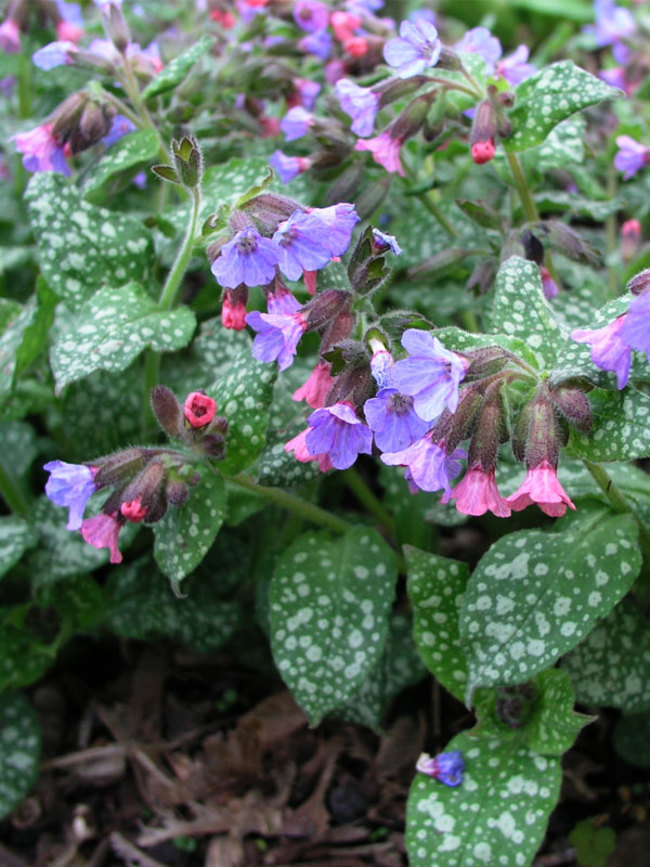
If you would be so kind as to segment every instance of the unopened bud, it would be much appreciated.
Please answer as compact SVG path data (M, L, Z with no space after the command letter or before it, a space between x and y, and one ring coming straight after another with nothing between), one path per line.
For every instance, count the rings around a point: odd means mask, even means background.
M209 433L203 437L194 445L194 450L210 457L216 460L222 460L226 454L226 442L224 436L217 432Z
M224 327L228 329L240 331L244 329L246 325L247 306L248 298L248 286L242 283L234 289L225 289L223 298L221 320Z
M276 230L279 223L287 219L297 210L303 211L305 209L297 202L287 197L271 193L261 193L242 204L241 209L247 213L241 215L248 222L241 225L233 223L233 219L238 212L234 212L231 216L231 230L240 231L246 224L250 224L249 214L261 225L261 234L273 234Z
M203 392L198 391L189 393L185 401L183 410L185 419L193 429L205 427L214 419L216 411L216 402L210 397Z
M72 132L78 124L82 113L88 101L88 94L84 92L77 92L66 98L55 110L51 115L52 129L52 134L55 139L60 142L66 142Z
M143 468L151 455L150 449L134 448L124 450L112 455L93 460L92 465L98 468L93 479L97 489L125 481Z
M484 164L490 161L494 158L496 151L495 143L493 138L483 141L479 141L472 145L471 150L472 160L478 165Z
M318 330L327 324L349 307L352 300L352 294L343 290L329 289L317 295L304 306L301 311L307 322L307 330L313 331Z
M120 5L108 2L102 4L101 8L104 28L107 36L119 52L123 54L131 41L131 37L129 29Z
M153 458L123 491L121 495L120 513L129 520L142 520L145 516L148 523L154 523L162 518L166 510L166 502L163 485L167 470L161 461Z
M509 361L510 355L507 351L498 346L492 346L466 352L465 356L468 362L468 365L465 373L464 382L469 382L481 379L494 374L501 370Z
M451 48L443 45L436 66L441 69L456 71L461 69L462 63L458 54Z
M501 387L503 382L496 380L485 392L483 403L478 416L474 433L471 440L468 452L468 466L480 465L486 473L496 468L499 446L508 439L508 431Z
M627 284L626 288L632 295L640 295L650 288L650 269L646 269L633 277Z
M403 79L397 78L390 78L376 85L372 88L373 92L379 97L379 108L382 108L408 95L417 91L427 80L426 76L421 75Z
M550 397L554 405L570 425L584 433L589 431L593 422L592 410L588 399L584 391L576 387L559 385L557 388L548 390Z
M415 135L420 129L424 123L431 104L436 97L436 91L434 90L419 96L412 100L405 108L389 128L389 132L392 139L396 139L401 142L405 141Z
M201 182L202 174L202 154L197 139L193 136L183 137L180 141L172 140L171 145L172 154L177 175L186 187L191 188L199 186Z
M167 484L166 489L166 495L169 503L170 503L174 506L179 506L183 505L187 502L189 495L188 486L179 480L172 480L170 479Z
M153 412L162 428L171 436L178 437L182 435L182 412L181 407L176 397L170 389L162 385L157 385L151 391L150 398Z
M641 239L641 225L638 219L629 219L622 224L621 229L621 259L626 264L632 261L638 253Z

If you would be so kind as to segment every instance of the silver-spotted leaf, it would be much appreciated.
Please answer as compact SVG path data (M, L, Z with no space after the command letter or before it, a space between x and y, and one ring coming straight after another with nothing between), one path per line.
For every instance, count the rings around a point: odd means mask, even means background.
M151 129L141 129L124 136L109 148L99 161L93 166L87 177L83 186L84 197L91 200L113 176L150 161L159 153L159 140L155 131Z
M27 795L37 778L41 739L40 726L35 713L26 697L19 693L5 693L0 698L0 818L7 816Z
M270 611L272 650L277 668L296 699L314 724L353 695L379 660L387 637L389 615L394 595L396 568L393 552L375 530L364 527L354 527L340 537L332 539L325 532L309 532L302 535L279 558L270 587Z
M37 530L26 521L18 516L0 516L0 578L6 574L21 558L26 550L35 546L39 538Z
M590 393L590 402L594 421L589 433L585 434L572 430L567 450L570 454L595 462L633 460L650 456L650 397L640 391L625 389L621 392L596 389Z
M197 61L211 49L215 42L214 37L205 34L197 42L181 54L171 60L153 80L147 85L142 94L142 98L146 100L164 93L174 88L183 81Z

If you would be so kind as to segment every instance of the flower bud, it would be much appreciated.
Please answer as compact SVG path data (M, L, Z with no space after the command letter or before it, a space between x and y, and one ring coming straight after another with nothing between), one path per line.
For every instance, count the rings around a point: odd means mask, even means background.
M484 472L488 473L495 469L497 463L499 446L508 440L508 431L503 396L501 391L502 381L497 380L486 389L483 404L477 418L476 427L469 446L468 455L468 467L477 465L481 467Z
M533 712L535 703L535 690L531 684L522 684L515 686L497 688L497 697L495 709L497 717L509 727L515 729L524 726Z
M550 396L547 384L543 383L529 402L523 407L515 425L513 436L513 451L518 460L523 459L527 468L534 468L546 461L551 467L557 467L560 446L565 438Z
M330 322L350 306L352 299L351 293L343 290L329 289L317 295L304 306L301 311L307 322L307 330L313 331L318 330Z
M152 450L134 447L124 450L112 455L93 460L92 465L99 468L94 477L96 489L124 482L142 469L153 454L157 454L156 450Z
M576 387L561 385L556 388L549 390L549 395L555 407L572 427L574 427L581 432L586 433L591 429L593 418L590 404L585 392Z
M431 104L436 97L437 93L435 90L421 95L411 101L392 124L389 129L391 138L396 139L402 142L414 136L420 129L424 123Z
M82 113L88 101L88 94L84 92L76 92L65 99L55 110L50 117L52 124L52 134L55 139L60 142L66 142L73 130L79 122Z
M304 207L297 202L287 197L272 193L261 193L243 204L239 207L260 224L262 234L273 234L276 230L279 223L287 219L297 210L304 211ZM232 224L231 229L236 232L241 230L245 226ZM246 224L250 224L249 218ZM231 215L231 223L233 218Z
M443 45L441 49L440 55L436 66L441 69L456 71L462 69L462 63L458 54L448 46Z
M470 289L478 288L480 294L486 294L494 283L496 272L496 262L491 258L484 258L479 261L475 267L467 283L467 288Z
M245 321L247 310L247 306L249 290L247 285L242 283L234 289L225 289L223 298L221 320L224 327L228 329L240 331L245 329L246 325Z
M481 102L476 109L470 135L470 144L472 148L472 154L474 157L474 146L479 145L483 148L490 143L492 148L492 155L487 158L491 159L494 155L494 141L497 134L497 117L495 109L491 101L487 99Z
M153 412L162 428L171 436L176 437L181 436L183 431L182 424L182 413L180 405L176 397L170 389L162 385L157 385L151 391L150 398Z
M633 277L627 284L626 288L632 295L640 295L650 288L650 269L645 269Z
M492 375L503 369L510 359L510 353L498 346L492 346L464 352L465 356L469 363L465 373L464 380L465 383L482 379Z
M124 53L131 40L131 35L120 5L108 2L102 4L101 8L104 28L107 36L120 53Z
M171 145L172 154L177 175L187 188L200 187L203 170L202 154L197 140L194 136L184 137L180 141L172 140Z
M392 77L374 86L372 91L379 96L379 108L382 108L417 91L427 81L427 77L423 75L403 79Z
M110 131L115 114L115 108L108 104L101 105L90 99L83 108L77 125L70 132L67 140L67 144L71 154L77 154L97 143Z
M226 444L225 437L221 434L217 432L210 432L197 441L194 446L194 451L205 455L217 460L223 460L226 455Z
M203 392L202 391L192 392L186 398L183 411L186 422L193 428L202 428L207 426L214 418L216 411L216 402L210 397Z
M183 505L187 502L189 495L188 487L182 481L169 479L166 486L166 494L168 502L174 506L179 506Z
M132 521L130 514L143 515L138 520L146 519L148 523L154 523L162 518L166 511L167 505L164 487L167 470L162 461L154 458L145 467L121 493L120 502L120 514Z

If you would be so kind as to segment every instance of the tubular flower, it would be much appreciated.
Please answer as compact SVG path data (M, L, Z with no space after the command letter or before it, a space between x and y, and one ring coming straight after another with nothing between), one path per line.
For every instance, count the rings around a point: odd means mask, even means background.
M89 499L96 490L96 486L94 480L95 470L88 466L71 464L56 460L45 464L43 468L51 474L45 488L46 495L55 505L69 507L69 516L67 526L67 530L76 530L81 527L85 508Z
M204 427L212 421L215 415L217 406L213 398L201 392L191 392L187 397L184 404L184 416L188 423L194 428Z
M98 549L108 548L110 552L110 562L115 565L122 562L122 555L118 548L118 539L120 531L123 525L123 521L119 520L116 512L109 515L101 513L91 518L84 520L80 528L83 539L89 544Z
M416 771L425 774L448 786L453 787L459 786L462 782L465 769L464 759L461 750L455 750L441 753L433 757L426 753L422 753L416 762Z
M544 513L552 517L561 517L566 513L567 507L575 510L575 506L563 488L557 476L557 469L546 459L535 467L528 469L525 479L519 489L507 498L507 502L512 510L516 512L520 511L532 504L537 504Z
M486 472L479 464L469 468L460 483L453 488L450 495L444 495L442 502L446 503L451 499L455 499L457 510L462 513L474 516L480 516L490 511L498 517L509 517L511 513L511 508L507 500L500 495L496 482L495 469Z
M259 361L268 362L277 360L281 371L287 369L292 363L297 350L297 346L307 327L307 323L302 313L298 312L290 315L261 313L256 310L247 315L246 320L247 324L257 332L252 349L253 356Z
M631 351L630 347L621 336L621 332L626 313L600 329L577 329L571 332L571 337L574 341L591 345L591 359L596 366L607 371L614 372L617 377L618 388L622 389L627 385L631 362Z
M328 455L334 468L342 470L351 467L360 453L371 454L372 446L372 432L358 417L352 405L342 402L316 410L309 418L308 422L310 427L305 436L305 446L312 455Z
M392 453L387 452L381 455L382 462L392 466L396 465L407 467L405 477L414 491L420 490L429 492L444 490L447 498L451 495L451 482L461 471L460 459L468 457L463 449L457 449L449 455L444 440L433 441L433 432L429 432L406 448Z

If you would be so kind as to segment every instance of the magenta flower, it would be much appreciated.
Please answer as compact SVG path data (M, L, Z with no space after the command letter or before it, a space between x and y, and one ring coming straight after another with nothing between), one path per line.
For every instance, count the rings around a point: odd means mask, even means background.
M571 332L571 339L577 342L590 345L592 362L599 368L616 373L618 388L622 389L627 385L631 362L631 351L630 347L620 334L625 314L623 314L607 325L598 329L577 329Z
M641 169L645 167L650 161L650 148L641 144L627 135L617 136L616 143L619 149L614 159L614 164L617 170L624 173L624 180L628 180Z
M372 448L372 433L368 427L360 421L352 404L341 402L317 410L309 417L308 422L310 427L305 436L306 449L313 455L327 454L334 468L342 470L352 466L360 453L371 454Z
M396 68L398 77L407 78L423 73L426 69L435 66L439 59L442 47L436 26L425 18L419 18L415 21L402 21L400 28L400 36L387 41L384 47L384 57L389 66Z
M392 453L398 452L406 448L425 434L431 425L422 419L414 411L412 397L400 394L395 388L381 388L375 397L367 400L364 405L364 414L367 424L373 432L375 444L380 451Z
M306 172L311 166L311 159L307 157L290 156L285 154L280 150L276 150L269 158L269 165L275 170L283 184L287 184L294 178L300 174Z
M386 130L378 136L364 140L358 140L355 146L355 150L360 151L369 151L372 155L375 162L384 167L389 173L397 173L404 177L405 175L400 159L400 152L403 142L401 138L392 136L389 130Z
M317 0L296 0L293 10L294 19L297 25L303 30L307 32L313 32L325 29L328 25L329 21L329 9L327 5Z
M526 79L530 77L536 72L536 68L532 64L528 63L529 49L526 45L522 44L510 55L501 59L496 62L496 74L504 78L512 86L516 86Z
M557 296L559 292L558 286L557 285L551 276L546 266L540 265L539 268L543 291L546 298L549 300Z
M8 17L0 26L0 49L7 54L19 53L21 50L21 32L16 22Z
M65 160L63 147L52 133L53 123L45 123L25 133L15 135L13 139L17 152L23 154L23 165L29 172L54 171L70 176L71 172Z
M120 507L120 512L122 516L132 523L140 523L146 516L148 511L148 507L143 505L140 497L136 497L136 498L122 503Z
M439 781L448 786L455 787L462 783L465 765L461 750L455 750L441 753L433 757L426 753L422 753L416 762L416 770Z
M434 422L446 408L453 413L457 409L460 382L464 378L467 364L461 356L449 351L429 332L416 329L407 329L402 336L402 344L409 354L409 358L396 362L391 371L390 378L391 384L402 393L413 396L415 412L425 421Z
M525 480L517 490L506 499L512 511L519 512L531 504L537 504L544 513L552 517L561 517L566 513L567 507L575 510L575 506L563 488L557 476L557 469L547 460L543 460L537 467L528 468Z
M481 516L489 510L498 517L510 517L511 509L508 501L501 496L498 490L494 468L487 472L478 464L469 468L460 483L453 488L450 495L445 494L442 500L443 504L452 499L456 499L456 507L459 512L474 516Z
M647 290L632 300L627 313L622 317L623 321L620 330L620 339L632 349L646 353L650 364L650 290Z
M466 32L460 41L455 46L456 50L465 52L478 54L485 61L487 74L494 74L497 62L500 58L502 53L502 47L500 42L486 27L476 27Z
M331 367L330 363L320 358L315 367L304 384L293 393L292 398L295 402L304 400L310 407L317 409L324 406L325 399L333 383L330 371Z
M261 236L255 227L247 226L222 247L221 254L212 264L211 271L222 286L233 289L243 283L249 286L265 285L271 281L275 275L275 268L280 258L278 247L269 239Z
M96 489L94 481L95 470L87 465L77 465L55 460L44 465L44 469L51 474L45 486L45 494L55 505L69 507L69 512L67 530L77 530L82 526L83 514L88 501Z
M280 223L272 239L278 246L280 255L279 266L285 276L291 280L298 280L304 271L313 271L322 268L330 262L331 258L329 233L327 225L322 219L318 210L313 210L308 213L297 210L286 220Z
M449 455L444 440L433 442L433 433L429 432L406 448L392 453L387 452L381 455L382 462L391 466L403 466L408 467L405 476L412 490L432 491L444 490L447 498L451 495L451 482L461 471L460 460L468 457L463 449L457 449Z
M191 392L185 399L183 411L185 418L192 428L199 428L204 427L212 421L215 415L217 407L215 400L202 392Z
M335 91L340 103L342 110L352 118L351 131L363 137L372 135L375 120L379 107L379 96L370 88L363 88L348 79L342 79L336 82Z
M81 526L81 535L87 543L98 549L108 548L110 552L110 563L117 564L122 562L122 555L118 548L118 537L123 524L117 517L117 512L110 515L101 513L94 517L85 520Z
M253 311L246 316L246 321L249 326L258 332L253 343L252 354L257 360L265 362L278 361L280 371L287 369L292 363L297 350L297 346L307 327L307 323L302 313L298 312L290 315L261 313L257 311Z

